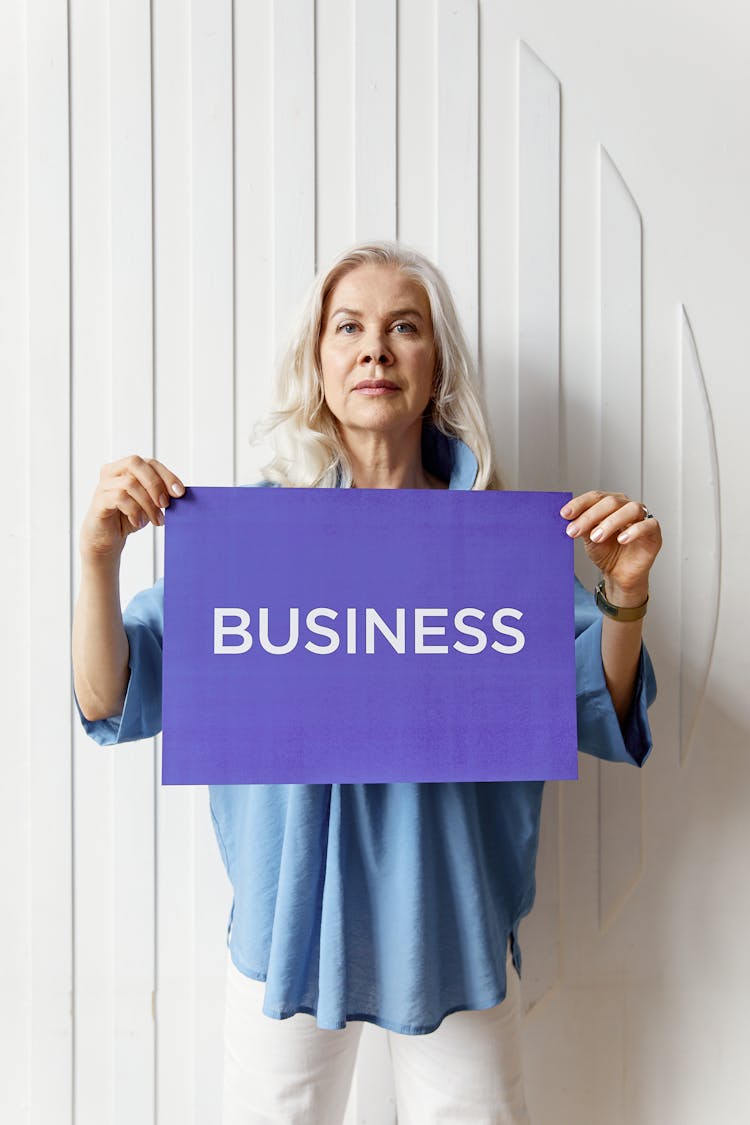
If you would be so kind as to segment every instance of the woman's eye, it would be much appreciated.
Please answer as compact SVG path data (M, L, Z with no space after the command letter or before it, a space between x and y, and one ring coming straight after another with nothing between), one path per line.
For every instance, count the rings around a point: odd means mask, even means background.
M394 327L398 334L405 334L412 333L416 330L414 325L406 322L398 322Z
M351 322L342 322L338 327L337 331L348 336L354 333L347 330L356 329L356 325Z

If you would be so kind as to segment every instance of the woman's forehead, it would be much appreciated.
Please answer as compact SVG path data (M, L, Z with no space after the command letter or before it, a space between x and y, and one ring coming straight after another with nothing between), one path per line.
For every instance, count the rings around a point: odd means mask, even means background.
M326 315L330 315L341 305L353 311L364 305L384 310L411 306L428 315L430 311L429 301L423 286L415 279L404 272L396 265L367 264L360 265L349 271L334 284L326 302Z

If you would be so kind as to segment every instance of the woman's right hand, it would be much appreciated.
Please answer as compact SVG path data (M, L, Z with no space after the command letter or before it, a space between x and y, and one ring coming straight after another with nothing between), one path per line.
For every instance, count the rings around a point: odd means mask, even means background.
M164 525L164 516L162 510L170 504L170 497L181 497L186 490L178 477L157 460L133 455L102 466L98 485L81 528L80 549L82 556L92 561L107 559L119 559L128 536L150 522L157 526Z

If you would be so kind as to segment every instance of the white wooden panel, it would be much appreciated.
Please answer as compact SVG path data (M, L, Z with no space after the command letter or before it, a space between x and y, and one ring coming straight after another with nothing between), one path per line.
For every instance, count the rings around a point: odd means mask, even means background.
M230 485L234 482L233 223L233 151L232 12L230 0L217 4L209 0L193 0L191 15L191 143L192 165L191 258L193 359L192 478L196 484ZM216 1120L220 1103L222 1064L223 992L226 954L224 939L229 907L227 887L209 817L205 789L194 790L194 909L193 926L194 1048L197 1073L193 1085L193 1118L197 1123Z
M439 0L437 7L436 49L437 107L436 220L436 258L450 284L472 355L477 358L479 331L478 259L479 174L478 169L478 17L476 0Z
M354 220L355 240L392 239L396 236L396 26L396 0L354 0L354 119L355 189Z
M716 637L720 594L722 545L718 458L711 407L694 337L686 310L682 305L679 311L681 410L681 492L680 533L682 548L681 570L680 711L680 760L685 763L704 700Z
M110 316L111 310L109 32L108 10L103 5L93 9L73 2L70 13L72 184L72 295L74 522L76 538L95 489L101 465L113 459ZM74 784L75 1080L76 1125L109 1125L114 1119L114 929L113 754L97 747L76 723ZM79 574L78 551L74 552L77 590Z
M70 388L69 182L68 81L68 34L66 14L58 5L47 1L29 10L27 29L28 99L28 222L29 460L27 478L29 504L29 572L30 702L29 724L31 996L30 1076L32 1097L31 1122L42 1124L63 1109L63 1120L70 1114L72 1086L72 1035L70 999L72 986L71 835L71 760L69 674L70 572L70 437L67 425Z
M559 487L560 315L560 96L558 80L524 43L519 44L518 64L518 487L525 489L551 489ZM529 1010L550 993L559 977L560 936L559 929L560 897L560 792L557 783L546 786L537 865L537 894L535 911L524 923L521 935L522 946L527 952L523 1005Z
M251 447L249 440L253 424L267 413L274 363L274 342L271 327L272 301L271 287L273 246L271 225L272 207L270 167L272 163L271 64L270 52L272 11L270 4L239 4L234 11L235 98L234 103L235 125L235 408L236 477L237 483L251 483L260 479L260 468L268 456Z
M155 450L155 455L187 484L196 483L192 473L192 399L191 178L190 57L190 11L180 0L160 0L153 11L153 98L154 178ZM156 1118L160 1125L173 1121L194 1123L194 1087L199 1078L200 1060L196 1052L194 976L194 795L191 789L157 786L156 837L157 841ZM159 574L163 572L163 534L158 535Z
M354 116L355 108L353 52L354 36L354 7L350 0L316 0L315 11L316 61L315 65L316 225L316 255L318 268L328 263L331 258L354 241Z
M479 352L491 433L503 482L508 488L515 487L517 455L517 244L516 221L518 180L517 159L517 44L507 32L505 11L498 5L483 5L480 11L479 173L480 235L479 273L480 295L480 329Z
M111 277L110 339L112 384L111 427L115 456L152 453L153 440L152 341L151 121L150 75L151 71L150 3L111 0L109 38ZM114 1074L112 1119L117 1123L154 1120L154 1025L152 1000L155 984L155 919L154 740L113 755L113 873ZM148 587L154 580L154 533L149 528L129 539L122 561L121 584L124 592Z
M642 492L642 313L641 218L637 207L623 179L604 148L600 148L601 388L601 465L599 480L601 488L621 491L640 501ZM642 874L642 772L637 770L616 769L602 762L599 767L600 926L609 925Z
M305 0L290 0L285 5L273 5L273 221L274 255L273 268L274 330L277 349L287 337L305 291L315 271L315 159L314 134L315 112L314 53L315 43L314 8Z
M398 238L434 259L435 255L436 213L436 98L437 94L435 40L436 6L432 0L410 0L398 4L397 19L398 52L397 157L398 201Z
M0 877L4 903L0 957L0 1120L28 1123L32 1102L30 1043L31 1035L31 843L29 832L31 813L29 716L31 712L29 673L31 644L29 610L30 576L30 544L29 525L31 505L41 501L32 497L25 478L30 455L29 374L29 273L28 250L29 204L29 149L27 32L25 7L19 2L7 8L0 45L0 141L5 169L0 179L0 258L5 267L0 273L0 367L2 371L3 439L0 443L0 472L15 496L3 522L0 573L7 596L4 608L5 643L0 650L0 679L5 726L4 740L9 752L4 755L5 776L0 792L0 823L3 835L0 850Z
M232 0L191 0L191 122L192 248L191 273L193 312L193 430L196 482L205 485L227 485L233 483L234 469L232 428L234 403L233 298L233 93Z
M520 42L518 62L519 87L518 104L518 400L519 461L518 486L523 489L553 489L558 485L559 461L559 377L560 297L559 293L560 183L560 94L558 80L526 44Z

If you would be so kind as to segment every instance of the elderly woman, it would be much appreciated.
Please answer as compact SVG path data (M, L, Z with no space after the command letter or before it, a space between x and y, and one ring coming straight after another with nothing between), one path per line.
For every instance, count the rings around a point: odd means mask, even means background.
M363 1020L374 1022L388 1033L401 1125L446 1121L527 1122L519 1052L519 922L532 907L542 782L213 787L209 793L217 838L234 891L227 993L224 1120L232 1125L264 1121L331 1125L343 1116ZM281 486L439 489L485 489L499 486L467 348L445 280L427 259L396 244L380 243L352 248L316 278L279 375L277 409L267 425L277 454L266 469L266 483ZM76 695L84 727L101 745L154 736L160 725L163 580L137 596L121 616L118 580L120 556L128 536L146 524L162 525L164 508L185 489L174 473L157 461L134 456L105 466L81 531L82 579L73 632ZM574 498L559 514L604 576L594 598L576 585L576 646L579 745L583 751L611 760L642 765L651 747L646 709L656 691L650 664L640 640L650 569L661 544L659 525L642 504L617 493L592 491Z

